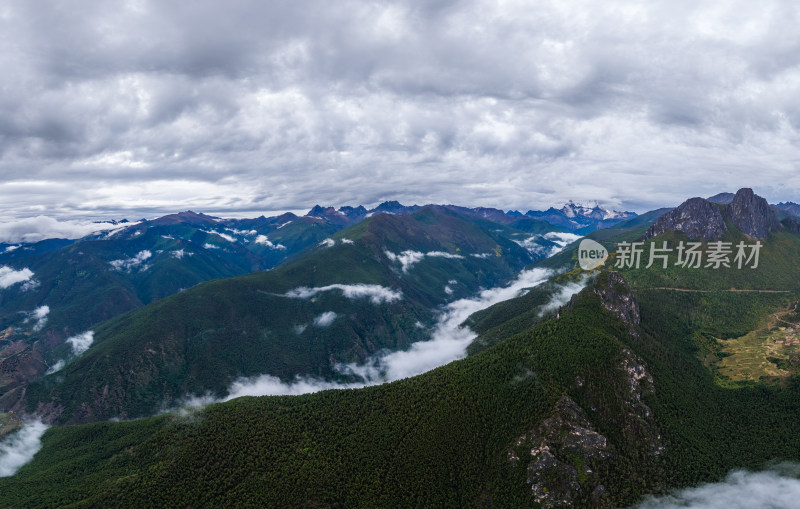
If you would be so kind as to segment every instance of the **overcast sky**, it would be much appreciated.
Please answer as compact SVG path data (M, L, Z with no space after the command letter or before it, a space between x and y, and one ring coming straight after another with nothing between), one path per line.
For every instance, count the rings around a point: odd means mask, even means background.
M560 204L569 199L638 211L679 203L687 197L750 186L773 202L800 199L800 7L797 1L461 1L205 1L134 0L126 2L5 0L0 11L0 220L36 215L132 218L189 209L224 215L257 215L264 211L306 209L313 205L371 205L390 198L406 203L450 203L526 209Z

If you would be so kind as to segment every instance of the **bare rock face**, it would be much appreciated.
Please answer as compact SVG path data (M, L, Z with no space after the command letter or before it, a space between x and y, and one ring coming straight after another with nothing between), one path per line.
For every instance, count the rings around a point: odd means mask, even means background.
M640 322L640 314L638 302L632 292L629 285L620 273L616 272L608 272L606 281L600 282L594 286L593 291L600 296L604 308L611 312L624 322L630 326L637 326Z
M707 200L700 198L691 198L676 208L660 217L646 232L644 241L668 231L681 231L692 240L717 240L727 231L725 219L747 235L756 238L765 238L773 231L780 229L781 225L774 212L765 199L754 194L751 188L742 188L721 208Z
M619 272L606 272L601 275L595 283L581 292L592 291L600 297L603 307L628 325L632 337L637 338L639 334L637 327L640 322L640 313L638 303L628 283ZM574 294L566 306L567 311L573 309L576 301L580 298L580 294Z
M668 231L681 231L690 239L695 240L701 239L708 240L718 239L727 229L719 207L702 198L697 197L689 199L674 209L661 216L647 231L643 239L647 240Z
M727 219L744 233L755 238L765 238L773 231L781 227L775 214L765 199L754 194L751 188L742 188L735 195L731 203L725 207L724 214Z
M584 412L569 396L565 395L559 399L551 416L547 418L535 429L519 437L508 453L510 462L516 466L522 456L530 456L530 461L527 468L527 479L535 502L546 508L563 507L572 507L574 502L588 485L591 493L601 495L605 492L605 488L596 477L594 466L610 457L607 439L592 428ZM581 458L578 467L573 466L574 458Z

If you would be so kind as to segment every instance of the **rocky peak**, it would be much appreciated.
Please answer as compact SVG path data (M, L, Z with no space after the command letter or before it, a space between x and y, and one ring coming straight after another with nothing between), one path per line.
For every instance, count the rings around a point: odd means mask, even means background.
M603 307L628 325L632 338L639 338L639 333L636 327L640 324L640 312L638 302L631 290L630 286L620 273L611 271L601 273L591 285L572 297L565 307L567 311L572 310L580 296L586 292L592 292L599 296ZM561 316L561 310L557 316Z
M781 202L776 205L776 207L788 213L796 216L800 216L800 204L792 202Z
M611 271L599 276L595 284L590 287L592 291L600 297L603 307L619 318L624 322L630 326L638 326L640 322L640 314L638 302L632 292L628 283L620 273Z
M317 217L321 217L327 214L334 213L337 211L332 207L323 207L319 205L315 205L306 215L307 216Z
M365 216L368 212L366 208L360 205L358 207L346 206L340 207L339 212L347 216L352 218L357 217L361 217Z
M681 231L693 240L702 239L707 240L718 239L727 229L719 207L702 198L696 197L686 201L674 209L662 215L647 231L643 239L647 240L668 231Z
M773 231L778 229L780 225L774 212L764 198L754 194L753 190L749 188L742 188L735 195L733 199L724 209L724 214L727 219L745 234L757 238L765 238Z

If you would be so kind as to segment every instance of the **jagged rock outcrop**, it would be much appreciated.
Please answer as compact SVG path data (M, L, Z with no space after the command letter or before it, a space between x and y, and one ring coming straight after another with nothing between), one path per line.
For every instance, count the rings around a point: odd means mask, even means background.
M598 284L593 286L593 291L600 296L603 306L624 322L633 327L638 326L640 322L640 314L638 302L632 292L628 283L620 273L616 272L608 272L605 280L598 280Z
M773 231L780 228L780 224L774 212L765 199L757 195L749 188L742 188L735 195L732 201L724 208L724 216L743 233L756 238L765 238Z
M608 271L600 275L594 283L578 294L574 294L566 306L566 310L571 310L583 292L590 291L598 295L604 308L629 325L631 336L635 338L639 336L637 328L640 322L640 314L638 302L632 292L629 284L619 272ZM562 315L560 310L558 316Z
M757 195L749 188L742 188L728 200L730 193L722 193L707 200L700 198L691 198L676 208L660 217L647 231L644 237L644 241L669 231L681 231L692 240L718 240L727 230L725 219L747 235L756 238L765 238L773 231L780 229L781 225L774 211L765 199ZM721 208L713 203L713 199L726 204Z
M529 455L530 460L527 464L527 481L531 486L532 494L535 502L546 508L559 507L571 507L581 492L588 486L597 506L602 504L601 496L607 491L597 477L595 465L609 458L608 443L606 437L594 430L583 410L566 394L558 400L552 415L544 420L536 429L520 436L508 453L509 461L516 467L521 458ZM575 457L581 459L577 468L573 465Z
M671 211L664 214L647 230L644 239L647 240L668 231L681 231L693 240L701 239L708 240L718 239L727 229L726 225L719 207L702 198L696 197L686 201Z
M654 456L660 455L664 450L662 439L655 422L653 412L644 402L642 398L655 392L653 377L649 372L642 358L626 348L622 350L623 359L620 367L626 375L627 390L625 394L625 399L624 430L623 434L628 441L639 450L646 451Z

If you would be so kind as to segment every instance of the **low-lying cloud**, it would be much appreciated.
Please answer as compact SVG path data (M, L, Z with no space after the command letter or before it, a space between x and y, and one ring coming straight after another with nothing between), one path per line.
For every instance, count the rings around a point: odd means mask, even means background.
M522 295L529 289L542 283L552 275L551 271L539 268L523 272L508 286L485 290L479 293L476 297L457 300L447 305L439 319L430 340L414 343L408 350L373 356L370 361L362 365L354 364L341 365L337 368L343 373L357 375L367 382L380 383L414 376L428 371L434 368L464 357L468 346L478 336L475 332L461 325L471 314L501 302Z
M195 253L187 252L183 249L179 249L171 252L170 253L171 256L177 259L184 259L182 258L187 255L191 256Z
M554 311L562 307L570 300L572 296L579 292L588 285L589 278L585 278L579 282L571 282L557 288L547 303L540 308L539 313L539 317L551 311Z
M723 482L706 484L696 487L678 491L670 495L659 497L649 497L639 505L637 509L749 509L757 507L775 509L792 509L797 507L800 499L800 464L784 463L767 470L759 472L737 471L731 472Z
M299 287L289 291L284 296L292 298L308 299L313 297L319 293L334 290L340 290L345 298L352 299L369 298L373 304L390 303L402 299L402 293L398 291L378 285L366 284L334 284L321 287Z
M38 332L43 328L46 323L47 319L50 309L48 305L44 305L37 308L33 311L29 313L27 320L31 320L35 323L32 328L34 332Z
M237 239L231 235L215 231L200 230L205 233L218 236L229 242L233 243L237 243Z
M509 285L480 292L477 296L458 300L448 304L440 316L429 340L414 343L408 350L375 355L364 364L340 364L335 368L343 374L359 377L361 382L338 383L311 377L297 377L291 382L282 382L276 377L269 375L238 379L231 387L225 401L241 396L296 395L331 389L359 388L388 382L417 375L464 357L468 346L477 336L475 332L461 325L471 314L495 304L524 294L527 290L544 282L552 275L551 271L539 268L523 272ZM206 404L217 400L208 396L191 399L196 403Z
M6 477L14 475L21 467L28 463L41 448L41 438L48 426L38 420L32 422L26 423L23 428L5 437L0 444L0 477Z
M121 271L130 272L144 263L144 262L152 257L152 252L148 250L142 250L134 256L130 258L114 260L108 263L115 269Z
M74 356L79 356L90 348L93 342L93 338L94 332L90 330L86 332L70 337L65 341L70 344L72 348Z
M532 235L522 240L515 240L516 243L527 250L532 254L544 256L546 258L550 257L562 251L566 246L582 237L581 235L565 232L547 232L549 233Z
M275 244L270 241L265 235L258 235L254 241L257 244L264 245L270 248L275 249L284 250L287 248L281 244Z
M412 250L407 250L397 254L387 250L386 249L385 254L390 261L400 263L402 272L405 273L415 264L427 257L438 257L452 259L463 259L464 256L441 251L433 251L425 253Z
M315 318L313 322L315 326L320 327L326 327L332 324L335 319L336 319L337 315L335 312L329 311L320 314Z
M19 283L28 281L33 277L34 273L28 268L24 268L19 271L7 266L0 266L0 289L4 289Z
M110 223L97 223L89 221L75 220L58 220L53 217L38 216L0 223L0 242L9 243L31 243L52 238L77 239L95 233L111 230L120 229L120 226Z

